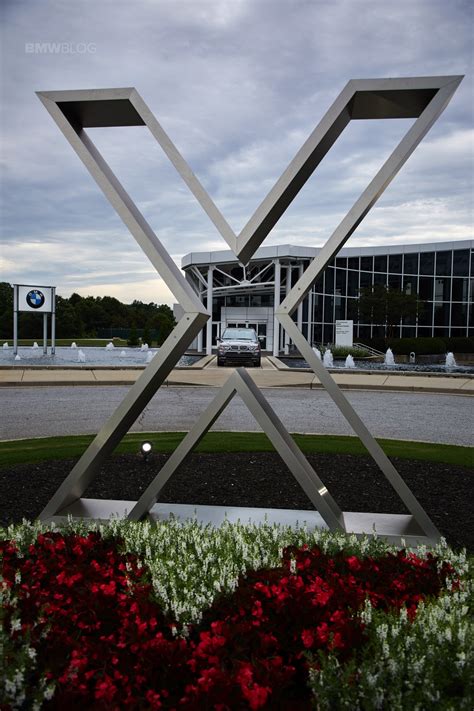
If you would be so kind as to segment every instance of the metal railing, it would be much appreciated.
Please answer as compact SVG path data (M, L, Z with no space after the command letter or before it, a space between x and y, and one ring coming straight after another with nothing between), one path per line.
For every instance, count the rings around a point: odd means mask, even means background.
M370 353L370 355L377 356L385 356L384 352L378 350L366 345L367 344L359 343L353 343L353 347L363 349Z

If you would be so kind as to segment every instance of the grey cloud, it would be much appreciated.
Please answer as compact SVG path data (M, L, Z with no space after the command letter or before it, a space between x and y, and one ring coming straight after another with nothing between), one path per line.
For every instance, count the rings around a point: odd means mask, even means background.
M454 0L406 0L392 5L374 0L299 1L249 0L182 0L96 1L25 0L4 4L2 137L4 142L2 252L6 265L1 278L27 280L40 271L49 282L72 286L82 279L85 287L146 279L152 292L156 278L130 236L35 96L34 90L135 85L234 228L239 231L348 80L359 77L468 73L448 108L349 243L372 244L395 240L463 239L472 236L473 169L472 144L472 3ZM203 251L226 246L159 149L143 129L95 130L90 134L176 260L189 251ZM322 244L405 130L398 122L362 123L349 127L267 240L271 243ZM92 45L88 53L28 54L24 45L37 42L84 43Z

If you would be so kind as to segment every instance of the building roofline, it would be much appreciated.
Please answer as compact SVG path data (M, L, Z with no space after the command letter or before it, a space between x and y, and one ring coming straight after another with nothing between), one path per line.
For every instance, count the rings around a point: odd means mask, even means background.
M442 242L412 243L375 246L351 247L345 247L340 250L337 257L370 256L438 251L442 251L454 249L474 249L474 240L454 240L456 241ZM321 248L290 245L286 244L260 247L255 253L251 261L264 260L279 258L310 259L317 255ZM182 259L181 265L183 269L196 265L219 264L238 262L237 256L230 250L220 250L209 252L192 252L185 255Z

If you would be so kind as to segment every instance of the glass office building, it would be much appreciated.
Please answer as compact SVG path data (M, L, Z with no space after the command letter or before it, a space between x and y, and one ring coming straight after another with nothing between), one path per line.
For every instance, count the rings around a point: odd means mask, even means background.
M396 325L393 337L446 336L474 336L474 311L472 305L474 286L474 239L456 242L376 247L343 248L314 284L310 293L292 316L310 343L334 343L335 320L350 319L354 320L354 340L385 335L385 326L364 321L358 313L358 296L361 289L378 284L409 294L416 294L423 305L418 316L405 319ZM280 246L259 248L248 266L244 268L230 251L188 254L183 258L182 269L209 310L212 302L212 319L197 340L194 347L210 353L222 329L229 325L248 325L254 327L263 341L265 349L276 354L289 349L290 344L274 316L274 305L282 300L318 252L317 248Z

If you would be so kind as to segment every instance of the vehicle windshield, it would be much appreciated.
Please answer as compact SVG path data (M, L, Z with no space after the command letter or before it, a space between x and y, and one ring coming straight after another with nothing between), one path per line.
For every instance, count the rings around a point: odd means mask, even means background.
M253 329L241 328L227 328L223 333L222 340L243 340L255 342L257 341L257 337L255 332Z

